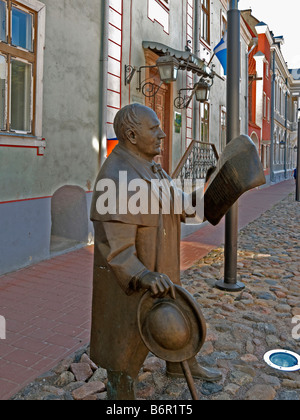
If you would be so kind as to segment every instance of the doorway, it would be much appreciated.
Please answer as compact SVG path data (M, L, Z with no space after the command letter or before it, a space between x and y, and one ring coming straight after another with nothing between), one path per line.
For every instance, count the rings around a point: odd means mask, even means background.
M146 105L155 111L161 123L161 129L165 132L166 136L162 143L161 150L161 154L157 156L154 160L161 165L166 172L170 174L172 169L171 167L172 139L171 135L172 131L171 128L171 92L170 85L162 84L157 94L152 97L146 97ZM160 77L157 68L147 69L146 75L147 81L154 84L157 89L160 84ZM145 53L146 57L146 66L154 66L158 57L155 53L147 50Z

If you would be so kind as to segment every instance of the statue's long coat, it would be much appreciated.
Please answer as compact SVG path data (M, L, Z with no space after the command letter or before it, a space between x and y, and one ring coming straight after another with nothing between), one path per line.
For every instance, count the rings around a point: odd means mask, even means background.
M97 210L97 201L102 193L96 190L100 188L99 181L109 179L115 181L117 197L119 196L119 171L126 171L128 184L121 186L122 194L132 179L142 179L150 185L151 179L161 179L162 173L153 170L153 164L137 157L119 144L105 162L96 180L91 209L91 219L94 223L95 231L95 245L91 345L91 359L102 367L115 372L124 372L133 377L136 376L146 357L148 352L140 336L137 321L137 311L140 299L144 292L133 292L130 285L132 278L147 269L153 272L165 273L176 284L180 284L180 227L181 215L175 214L162 214L161 210L158 214L122 214L117 210L116 214L101 215ZM164 171L163 178L169 177ZM129 192L128 199L134 194Z

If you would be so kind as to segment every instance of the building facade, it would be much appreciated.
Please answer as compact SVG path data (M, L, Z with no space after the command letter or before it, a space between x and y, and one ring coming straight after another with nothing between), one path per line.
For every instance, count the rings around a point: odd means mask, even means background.
M299 81L295 80L288 68L282 53L281 47L285 39L281 36L277 37L273 36L274 42L271 48L272 58L272 68L273 76L272 85L273 93L272 124L272 138L273 152L271 156L271 182L279 182L291 177L295 168L295 156L294 149L296 145L298 112L298 104L300 92L299 85Z
M252 36L252 46L249 52L249 80L248 113L249 135L255 144L257 148L263 164L266 176L268 177L270 172L270 158L271 136L271 96L272 92L271 75L271 47L273 40L268 27L265 23L258 20L252 15L251 10L242 11L242 16Z
M93 186L98 170L117 142L113 128L114 116L121 107L136 102L152 107L157 113L167 134L159 160L170 175L177 168L191 142L196 141L213 144L220 154L226 143L226 78L213 50L225 33L227 22L227 0L193 0L90 0L82 7L82 0L0 0L0 15L2 26L0 45L0 64L2 91L0 115L0 169L1 173L0 196L0 274L6 273L93 241L93 228L89 220L89 210ZM248 47L251 37L246 25L241 21L241 132L245 132L247 121L247 86L246 81ZM156 66L157 59L170 54L181 64L176 82L161 85ZM201 103L191 96L195 85L203 75L213 81L209 101ZM151 95L151 89L157 90L156 95Z
M1 28L0 55L2 93L1 102L0 163L0 230L1 234L0 249L0 274L11 271L54 255L62 249L71 248L81 243L87 243L92 234L92 228L88 221L89 203L93 183L99 167L98 145L99 133L99 73L101 30L101 3L97 0L89 0L83 8L81 0L64 1L56 0L21 0L16 2L0 1Z
M165 170L172 174L191 141L195 140L215 144L218 151L222 151L226 143L226 80L221 65L213 54L213 50L225 33L227 25L227 2L223 0L215 2L204 0L171 1L149 0L143 2L134 0L116 0L108 2L110 18L108 26L109 37L108 80L108 113L107 122L108 144L107 153L109 153L117 142L112 126L114 116L120 107L135 102L144 104L153 108L161 120L167 136L165 141L162 161ZM171 84L164 84L155 96L149 96L149 82L157 86L161 83L156 70L147 67L154 66L158 57L168 51L179 59L190 56L192 61L197 56L199 66L207 67L217 73L210 94L210 101L202 105L193 99L186 108L178 108L176 100L181 89L191 89L199 79L199 74L184 70L180 71L177 81ZM245 57L251 37L243 21L241 27L241 77L243 81L247 65ZM246 85L241 83L241 129L245 124L246 113L244 102ZM127 83L124 68L137 71ZM191 91L181 91L182 97L190 95ZM176 121L180 121L179 126Z
M269 182L279 182L291 177L295 164L295 145L297 133L297 115L299 91L299 82L293 76L293 72L289 70L282 53L281 47L285 40L282 36L276 37L270 30L267 24L258 20L249 9L242 12L242 16L251 34L254 45L249 52L249 135L257 146L265 171L266 176Z

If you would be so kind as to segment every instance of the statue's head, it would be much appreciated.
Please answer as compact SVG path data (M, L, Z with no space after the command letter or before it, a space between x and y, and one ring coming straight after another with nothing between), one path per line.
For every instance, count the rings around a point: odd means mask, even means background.
M114 127L116 135L121 144L128 148L135 153L150 161L157 155L161 153L161 142L166 136L160 127L160 122L156 114L152 109L140 104L132 104L124 107L117 113L114 122Z

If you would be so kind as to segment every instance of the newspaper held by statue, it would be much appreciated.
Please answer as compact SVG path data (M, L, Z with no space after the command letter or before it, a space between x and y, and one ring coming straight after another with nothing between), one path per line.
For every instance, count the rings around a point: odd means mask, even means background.
M243 194L249 190L262 185L266 183L263 167L256 147L252 140L247 135L241 135L229 143L220 157L215 170L208 181L204 197L204 210L205 218L213 225L217 225L222 218L239 198Z

